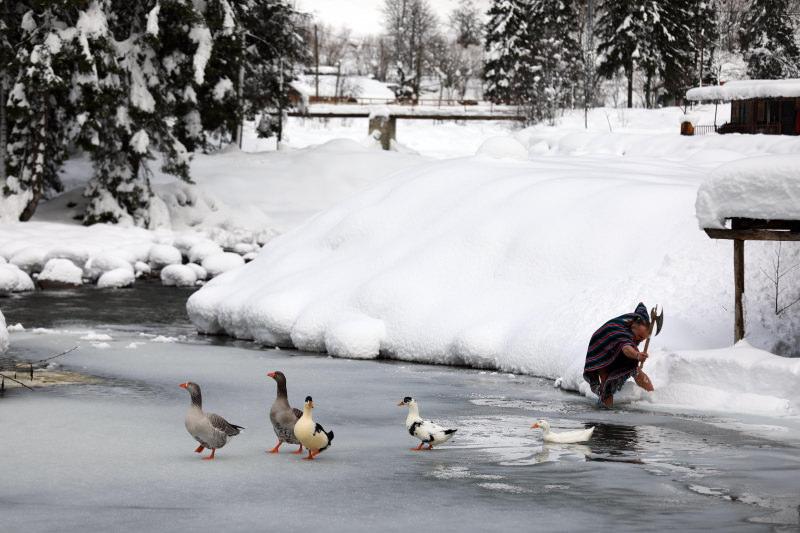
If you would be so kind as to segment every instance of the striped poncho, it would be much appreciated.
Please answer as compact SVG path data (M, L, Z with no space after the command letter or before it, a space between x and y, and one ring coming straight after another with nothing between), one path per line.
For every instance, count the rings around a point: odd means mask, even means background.
M638 370L638 362L625 356L622 351L625 346L631 346L637 348L638 343L634 339L630 324L638 317L646 319L647 315L646 307L640 303L635 312L626 314L610 320L604 324L592 335L587 352L584 370L584 378L590 385L591 390L601 398L616 392L622 387L629 377L635 377ZM607 375L601 383L600 372Z

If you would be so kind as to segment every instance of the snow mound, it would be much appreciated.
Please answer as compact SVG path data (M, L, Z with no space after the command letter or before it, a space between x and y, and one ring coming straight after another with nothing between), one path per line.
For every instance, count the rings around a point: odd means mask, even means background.
M528 160L528 149L519 141L513 137L509 136L496 136L485 140L477 150L477 155L482 155L495 158L502 158L524 160Z
M169 265L178 264L182 263L182 256L180 251L174 246L166 244L154 244L150 249L148 256L149 263L151 267L157 270Z
M47 252L44 248L31 246L22 249L13 254L9 260L9 263L18 267L22 270L29 274L41 271L46 262L45 259Z
M718 167L699 188L696 201L696 214L701 228L724 228L726 219L736 217L757 219L800 220L800 155L777 155L766 157L756 157L732 162Z
M15 265L11 264L0 264L0 292L16 292L31 291L35 289L34 284L29 276Z
M133 273L133 268L129 259L124 258L118 253L108 252L104 252L93 256L86 261L84 266L84 270L86 277L92 280L96 280L107 272L122 269L126 269Z
M102 288L119 288L130 287L135 282L135 276L129 265L128 266L111 270L103 273L97 281L97 287Z
M83 272L81 268L77 267L73 262L67 259L61 259L57 258L48 260L38 278L39 281L48 281L78 286L82 284L82 276Z
M378 358L381 344L386 334L385 326L382 321L365 316L352 316L337 321L325 332L325 351L335 356L350 358L367 359Z
M800 79L781 79L779 80L738 80L730 81L722 85L716 85L692 88L686 94L687 99L693 101L716 100L739 100L757 98L782 97L800 97Z
M89 257L89 253L85 248L72 246L58 246L49 250L48 250L44 257L44 261L45 263L51 259L58 258L69 259L77 266L82 267L87 261Z
M193 263L188 263L186 266L190 268L194 271L197 280L203 281L208 278L208 274L205 269L201 266L197 264Z
M188 265L175 264L169 265L162 269L160 276L163 285L167 286L190 287L194 286L197 280L197 276L193 268Z
M9 346L9 336L8 331L6 326L6 322L2 311L0 311L0 355L6 352Z
M202 268L204 268L209 276L215 277L223 273L237 268L245 264L244 260L239 254L228 252L223 252L207 256L202 262Z
M339 139L333 139L315 147L314 146L314 151L324 153L329 152L336 153L359 152L371 151L366 147L353 140L341 138Z
M222 247L214 241L202 241L193 245L190 249L188 255L189 261L193 263L201 263L207 257L211 255L222 253L223 251Z

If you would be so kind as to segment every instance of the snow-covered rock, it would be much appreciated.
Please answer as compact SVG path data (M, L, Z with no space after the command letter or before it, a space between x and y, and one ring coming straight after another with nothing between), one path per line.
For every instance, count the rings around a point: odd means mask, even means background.
M21 292L34 290L35 286L29 275L20 269L16 265L10 264L0 264L0 292Z
M223 273L237 268L245 264L244 260L239 254L228 252L219 253L207 256L202 262L202 266L207 272L210 277L215 277Z
M112 252L103 252L89 258L85 263L84 270L86 277L93 281L98 279L104 273L121 269L126 269L133 273L133 268L129 259L127 260L120 256L120 254Z
M134 270L136 278L143 276L149 276L152 270L150 266L146 263L141 261L137 261L134 265Z
M208 278L208 274L206 270L201 266L195 263L189 263L185 266L187 266L193 270L196 276L196 280L203 281Z
M162 269L160 275L163 285L168 286L191 287L196 284L197 278L194 269L187 265L176 264L166 266Z
M77 267L83 267L89 257L89 253L85 248L78 246L57 246L48 250L44 257L44 264L51 259L57 258L70 259Z
M150 249L148 259L152 268L158 270L168 265L181 264L182 260L181 252L174 246L166 244L154 244Z
M724 228L726 219L735 217L774 220L800 220L800 155L776 155L750 158L725 164L717 168L699 188L696 201L696 214L701 228Z
M49 282L57 285L61 284L65 285L78 286L82 284L82 276L83 272L81 268L77 267L71 260L58 258L47 261L38 278L38 282Z
M0 355L6 352L9 346L9 335L7 330L6 323L3 313L0 310Z
M126 267L118 268L104 272L99 278L97 282L97 287L102 288L117 288L130 287L135 282L135 276L129 265Z
M46 262L45 257L48 251L43 248L36 246L30 246L21 249L13 254L9 260L9 263L14 265L29 274L41 271Z
M523 160L528 159L528 148L512 136L497 136L486 139L477 151L477 155L481 155L496 158L503 158Z
M218 254L223 252L223 248L213 241L202 241L193 245L189 251L188 256L190 262L195 263L201 263L207 256Z

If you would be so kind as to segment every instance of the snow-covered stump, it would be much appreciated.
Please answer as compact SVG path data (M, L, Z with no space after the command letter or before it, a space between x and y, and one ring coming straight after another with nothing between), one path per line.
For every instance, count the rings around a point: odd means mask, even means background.
M379 141L383 150L390 150L392 142L396 139L396 118L386 115L372 113L369 119L369 135Z

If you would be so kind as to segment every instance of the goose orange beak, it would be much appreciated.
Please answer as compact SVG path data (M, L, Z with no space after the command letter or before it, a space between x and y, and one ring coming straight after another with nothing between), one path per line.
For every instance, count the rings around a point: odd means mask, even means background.
M188 383L181 383L179 386L180 388L187 389L188 385Z
M267 376L274 379L275 377L275 373L274 371L272 372L267 373Z
M535 429L540 427L538 423L533 423L535 424L531 425L531 429Z

